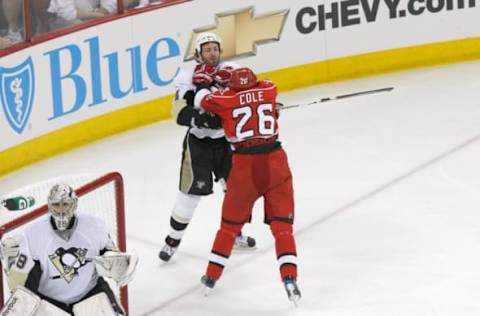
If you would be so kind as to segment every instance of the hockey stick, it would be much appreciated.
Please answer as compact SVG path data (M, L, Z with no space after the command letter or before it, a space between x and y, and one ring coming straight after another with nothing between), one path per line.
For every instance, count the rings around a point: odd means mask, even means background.
M283 103L277 102L278 110L283 110L307 105L311 105L324 102L342 99L372 94L384 92L388 92L392 91L395 87L386 87L384 88L375 89L371 90L367 90L353 93L335 96L333 97L326 97L319 100L314 101L306 103L300 104L287 105L283 105Z

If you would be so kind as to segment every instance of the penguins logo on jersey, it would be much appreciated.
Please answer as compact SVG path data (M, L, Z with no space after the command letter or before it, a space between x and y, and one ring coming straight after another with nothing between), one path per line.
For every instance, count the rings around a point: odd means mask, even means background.
M86 255L88 250L84 248L83 249L72 247L66 250L62 246L56 250L54 254L48 256L50 260L60 274L56 276L50 277L53 279L63 278L69 284L78 274L78 270L92 260L86 259Z

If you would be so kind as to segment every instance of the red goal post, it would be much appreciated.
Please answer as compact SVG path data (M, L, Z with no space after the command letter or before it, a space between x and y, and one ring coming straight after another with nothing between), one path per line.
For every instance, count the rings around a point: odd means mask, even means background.
M108 228L120 251L126 252L125 213L124 190L124 183L121 174L117 172L113 172L101 175L79 175L69 176L47 180L35 185L30 186L25 189L17 190L10 195L16 194L25 196L30 195L34 197L36 201L46 201L49 189L56 183L64 183L73 186L79 199L77 212L84 211L103 219ZM49 211L46 203L32 210L9 212L12 218L5 220L0 217L0 238L7 234L21 231L23 226L45 214ZM127 286L121 288L118 294L122 304L128 316L128 291ZM5 301L5 276L3 272L0 275L0 309ZM9 211L0 207L0 213Z

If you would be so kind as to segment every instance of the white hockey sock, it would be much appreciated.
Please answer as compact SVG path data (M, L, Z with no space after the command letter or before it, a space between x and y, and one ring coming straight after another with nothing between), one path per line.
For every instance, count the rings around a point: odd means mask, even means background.
M186 194L182 192L178 192L177 199L172 212L171 218L174 222L170 224L171 228L169 234L170 238L181 240L185 232L186 227L190 221L193 216L194 212L200 201L201 197L196 195Z

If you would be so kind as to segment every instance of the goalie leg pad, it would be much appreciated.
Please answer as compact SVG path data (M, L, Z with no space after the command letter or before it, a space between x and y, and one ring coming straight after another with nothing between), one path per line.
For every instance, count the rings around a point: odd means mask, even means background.
M118 314L114 310L105 292L101 292L88 298L78 303L73 306L73 312L75 316L91 316L95 315L104 316L115 316Z
M72 315L68 313L54 305L49 302L45 300L41 300L40 304L35 314L35 316L69 316Z
M18 286L14 291L0 312L1 316L69 316L71 315L47 301L42 299L34 293L22 286Z
M35 294L27 289L23 287L17 287L15 291L11 295L6 303L0 311L0 315L5 316L34 316L40 304L41 299Z

